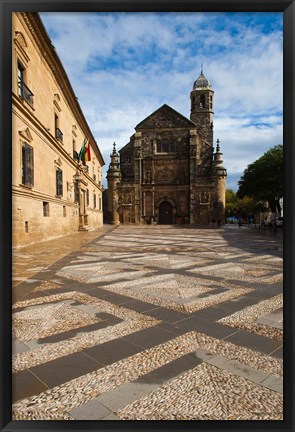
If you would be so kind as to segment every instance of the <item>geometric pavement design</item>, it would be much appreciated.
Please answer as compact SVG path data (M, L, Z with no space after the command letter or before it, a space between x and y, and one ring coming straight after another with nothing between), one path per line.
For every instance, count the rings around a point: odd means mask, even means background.
M180 243L176 254L171 254L171 250L177 247L166 246L159 257L154 253L143 254L135 249L135 253L109 252L86 252L72 263L60 270L57 275L83 283L100 283L100 287L115 293L123 293L133 298L150 302L171 309L189 313L250 293L253 289L251 284L269 284L282 282L282 267L272 261L254 264L244 263L246 259L252 258L253 254L246 252L239 256L239 261L233 266L231 262L220 262L220 258L216 258L216 249L211 253L201 248L202 242L198 239L199 252L187 251L183 254L179 253L179 248L185 244ZM108 249L111 242L116 248L120 245L118 235L107 235L99 245ZM127 242L123 239L124 249L132 247L140 237L130 235ZM150 247L158 247L159 239L149 238ZM169 244L169 237L164 243ZM209 242L206 236L205 243ZM248 286L242 286L245 282ZM223 242L219 241L222 247ZM165 253L167 249L169 254ZM87 270L91 270L90 274Z
M282 245L280 239L232 229L189 229L158 226L136 227L121 226L90 242L74 253L35 276L27 295L13 304L13 420L264 420L283 420L282 379L283 375L282 352L283 327L282 264ZM19 290L26 286L24 282L19 285Z
M136 380L141 376L187 354L196 352L196 357L204 358L205 362L188 373L181 375L177 378L177 388L187 393L188 398L183 398L181 403L177 407L177 412L183 410L183 404L194 407L195 419L205 415L205 409L210 411L210 404L214 406L216 396L223 404L223 399L218 392L222 393L224 399L229 398L230 392L223 389L219 389L217 376L221 373L220 367L212 366L210 362L215 356L215 363L220 358L228 361L232 358L231 372L225 371L222 382L232 379L232 383L227 383L229 389L233 386L232 391L239 392L243 396L240 390L241 382L246 379L240 376L241 360L243 361L243 369L250 375L250 371L254 370L253 381L243 383L244 392L248 392L249 401L243 407L242 417L246 412L251 413L251 408L256 416L267 419L273 418L280 419L282 415L282 360L263 355L259 355L251 350L239 348L228 342L221 343L215 339L196 332L191 332L151 349L137 354L105 368L77 378L69 382L42 393L14 404L14 413L15 419L71 419L69 411L83 402L96 398L101 394L109 392L127 381L131 382ZM160 393L161 397L154 397L153 393L146 396L150 404L148 411L153 419L164 419L165 412L160 413L158 403L165 396L166 405L170 404L169 410L173 409L170 398L171 389L176 386L175 382L170 382L156 391ZM140 414L140 407L144 404L144 400L139 400L133 407L127 406L118 414L130 418ZM214 398L209 403L208 398L204 398L201 403L190 405L195 393L199 393L199 398L204 393L212 395L214 391ZM272 401L266 406L260 402L263 396L267 394L267 400ZM276 382L276 391L267 388ZM202 388L193 381L197 380L202 382ZM206 379L212 374L211 380ZM202 374L205 366L205 375ZM187 419L192 419L191 414ZM137 403L136 413L134 412Z

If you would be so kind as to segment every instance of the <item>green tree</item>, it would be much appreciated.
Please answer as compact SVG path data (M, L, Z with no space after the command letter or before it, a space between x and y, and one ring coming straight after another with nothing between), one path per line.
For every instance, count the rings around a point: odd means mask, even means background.
M226 217L234 216L238 217L247 217L253 215L257 212L265 210L261 202L258 202L251 197L246 195L242 198L238 198L237 194L231 189L226 189Z
M238 207L238 198L235 192L231 189L226 189L226 197L225 202L226 200L225 211L226 217L232 216L236 216L237 211Z
M238 183L239 187L237 195L240 199L246 196L253 198L257 203L260 201L268 201L271 211L276 213L276 208L280 211L279 199L283 196L283 145L277 145L269 150L261 157L249 165L245 170L243 175Z

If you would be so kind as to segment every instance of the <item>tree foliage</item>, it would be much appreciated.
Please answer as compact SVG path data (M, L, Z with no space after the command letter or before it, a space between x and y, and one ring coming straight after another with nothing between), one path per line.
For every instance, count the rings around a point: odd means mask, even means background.
M261 201L257 201L252 198L253 197L245 196L243 198L239 198L237 194L231 189L227 189L226 192L226 208L225 206L226 217L236 216L238 218L243 217L247 217L261 211L265 211L266 210Z
M253 198L256 202L263 201L268 201L270 207L272 212L276 212L276 208L280 209L279 200L283 195L283 145L277 145L269 150L261 157L249 165L245 170L243 175L238 183L239 187L237 195L240 199L246 196Z

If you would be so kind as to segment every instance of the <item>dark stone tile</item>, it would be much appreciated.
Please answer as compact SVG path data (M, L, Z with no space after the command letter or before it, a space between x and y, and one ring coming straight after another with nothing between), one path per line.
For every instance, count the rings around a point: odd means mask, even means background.
M146 302L137 300L133 300L128 303L124 304L124 307L135 311L140 313L141 312L147 312L150 310L156 309L160 307L159 306Z
M279 348L274 351L275 352L270 353L271 356L281 359L283 359L283 346L280 346Z
M192 315L192 317L194 317L206 319L212 321L216 321L225 316L229 314L224 310L219 309L218 307L213 306L211 307L205 308L195 312Z
M169 340L173 338L173 335L169 332L158 327L160 326L155 326L150 328L139 331L131 334L124 337L124 340L145 349L158 345Z
M187 331L197 331L208 335L214 337L221 339L232 334L238 330L234 329L228 326L225 326L221 324L204 319L194 316L189 318L188 318L181 321L177 322L177 326Z
M123 339L115 339L115 340L92 347L85 350L82 352L84 353L105 365L111 364L120 360L126 358L135 354L141 351L141 348Z
M93 323L95 324L90 324L86 326L79 328L76 329L76 332L83 332L87 333L93 331L105 328L109 326L110 325L114 325L109 321L101 321L103 322ZM122 320L118 318L118 321L121 322ZM73 333L73 330L72 331Z
M112 326L118 324L124 320L120 318L119 318L115 316L111 318L105 321L104 321L106 326Z
M68 332L63 332L59 334L57 334L40 339L37 340L38 344L42 345L42 344L59 342L66 339L69 339L75 336L75 333L71 331L66 331Z
M28 370L23 370L12 375L12 398L13 402L24 398L29 397L42 392L48 389L48 387L38 379Z
M265 291L265 289L261 290L260 287L257 289L248 294L249 299L253 299L253 303L255 301L260 301L268 299L274 296L273 290L273 286L268 292L267 288ZM278 288L278 293L281 292L282 292L282 287L280 287L280 291Z
M160 307L155 309L144 312L144 313L157 319L171 323L173 323L181 320L185 318L187 315L183 313L169 309L165 309L165 308Z
M222 288L218 287L218 288L211 289L210 291L206 292L203 293L198 295L198 298L203 298L210 297L210 296L219 294L227 291L227 289L226 288Z
M95 297L99 299L103 299L106 300L105 297L110 295L110 291L108 291L92 284L84 284L81 290L90 296Z
M222 309L230 311L233 311L250 306L251 306L257 303L257 298L254 296L252 296L252 292L249 294L244 296L238 297L235 299L230 300L225 302L219 303L217 306Z
M185 329L181 328L180 328L176 325L170 323L164 322L162 323L157 325L157 328L164 330L171 333L173 338L174 338L185 333L186 331Z
M74 290L76 291L83 292L89 295L100 299L106 296L107 295L109 295L109 291L107 291L92 285L93 284L81 283L77 283Z
M272 352L277 348L281 346L282 342L277 340L275 340L248 332L240 331L225 338L226 341L263 353L268 354Z
M104 312L98 312L100 313L96 313L96 317L102 320L108 320L114 318L114 315Z
M163 384L164 382L173 378L186 371L192 369L202 363L202 360L194 356L187 354L161 367L156 369L145 375L136 380L135 383L159 384Z
M57 359L48 362L34 367L30 369L39 379L50 387L50 388L61 384L85 374L89 373L104 366L92 358L91 358L81 352L78 352L73 354Z
M66 290L57 288L53 290L48 290L33 292L31 292L24 297L23 300L29 300L41 297L46 297L52 295L60 294L64 292Z
M258 286L257 289L249 294L251 296L263 299L266 298L270 298L278 294L281 294L283 291L283 283L282 283L278 285L266 285L268 284Z
M108 321L102 321L104 322L99 322L91 324L85 326L70 330L71 331L64 332L43 338L38 340L39 345L40 344L47 343L53 343L72 338L73 337L77 335L77 333L83 332L86 333L105 328L110 325L114 325ZM123 320L117 319L119 320L119 322Z
M22 300L33 291L36 287L40 285L40 284L39 280L38 282L28 283L22 283L12 288L12 303L15 303Z
M117 305L122 305L125 303L131 302L130 301L130 297L125 296L118 294L108 292L110 293L106 295L102 299L106 301ZM92 296L100 298L100 294L96 294L95 289L94 291L88 292L87 293Z

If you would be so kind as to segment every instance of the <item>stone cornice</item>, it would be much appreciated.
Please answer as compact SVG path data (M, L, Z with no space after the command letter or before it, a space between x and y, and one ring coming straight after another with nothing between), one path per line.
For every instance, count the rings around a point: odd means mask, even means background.
M67 75L61 62L54 48L38 13L17 12L23 19L31 34L43 57L45 59L53 73L58 83L63 83L63 93L74 115L79 121L80 125L83 125L82 129L84 134L90 138L90 142L94 151L100 162L101 166L105 165L104 160L95 140L76 97Z
M23 185L16 186L18 185L13 185L12 187L12 191L14 196L20 196L27 197L31 199L33 198L33 199L57 203L73 207L78 208L78 204L74 202L64 198L56 198L52 195L41 193L37 191L32 188L28 188L21 186Z

